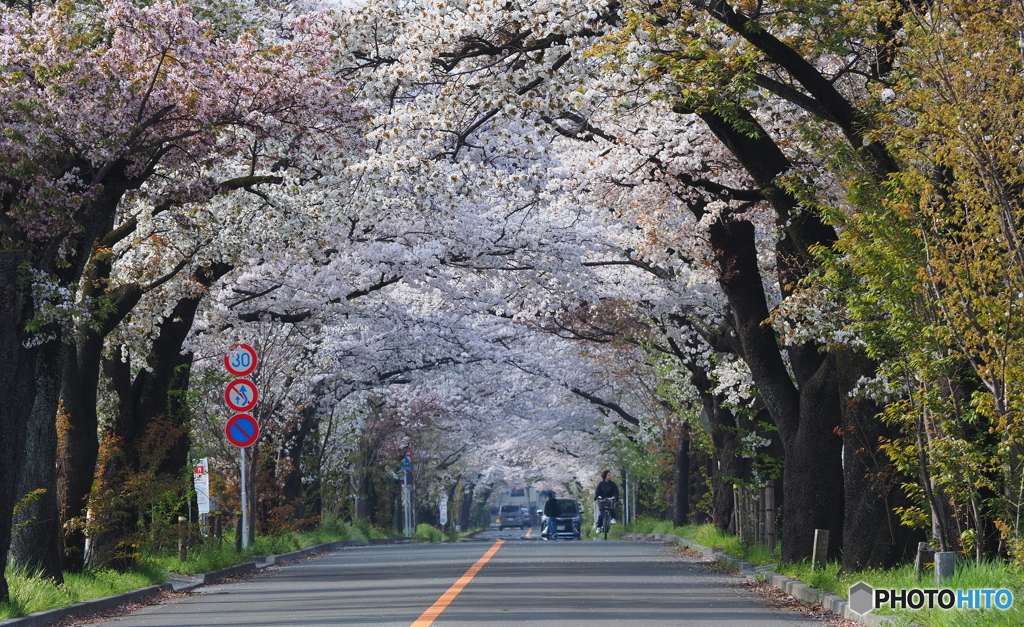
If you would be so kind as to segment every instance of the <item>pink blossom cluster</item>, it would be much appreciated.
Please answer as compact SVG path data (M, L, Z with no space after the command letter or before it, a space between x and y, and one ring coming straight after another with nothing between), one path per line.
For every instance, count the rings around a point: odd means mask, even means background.
M329 71L332 34L329 21L315 16L287 24L288 38L269 40L254 31L228 37L195 16L186 4L162 1L144 7L116 0L104 3L96 16L78 5L38 6L31 13L5 7L0 24L0 235L8 247L50 245L74 233L99 202L108 214L126 191L185 200L199 200L213 194L208 172L260 138L289 138L296 153L350 140L342 133L352 108L344 103L344 84Z

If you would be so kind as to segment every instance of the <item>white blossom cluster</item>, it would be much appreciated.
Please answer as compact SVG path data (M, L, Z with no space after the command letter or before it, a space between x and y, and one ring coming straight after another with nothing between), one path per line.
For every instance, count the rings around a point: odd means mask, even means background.
M750 176L696 115L674 113L669 86L656 82L650 59L657 47L639 31L619 63L595 53L616 20L598 19L613 7L599 0L545 0L530 3L500 0L367 0L299 20L329 46L315 57L328 78L309 79L310 68L289 70L288 80L311 82L309 94L326 98L298 127L278 127L262 113L251 113L246 122L278 131L267 137L236 131L232 158L198 162L187 195L173 176L130 197L119 223L137 221L135 236L117 244L113 286L143 285L146 295L111 339L125 355L144 356L176 304L186 297L203 300L185 350L195 353L197 366L214 368L226 347L245 340L265 351L267 403L261 418L287 432L286 424L313 401L329 429L319 434L337 472L354 468L352 457L378 417L374 403L382 403L395 423L393 437L420 437L435 455L457 459L437 480L454 481L457 473L484 482L542 473L551 486L588 482L620 426L644 443L663 436L658 421L670 420L655 399L650 368L639 348L589 346L541 330L541 322L607 303L625 303L664 325L690 362L708 368L720 394L735 408L750 409L757 395L745 363L715 352L700 332L722 332L728 319L707 229L721 221L742 220L753 223L769 307L779 306L772 323L788 343L852 343L832 294L802 290L784 299L776 279L775 246L788 223L763 202L743 203L729 196L754 189ZM755 117L773 134L800 121L801 111L775 97ZM292 22L282 8L264 19L246 12L239 23L259 25L260 38L290 41ZM785 145L787 156L812 170L822 158L797 139ZM707 33L723 51L739 54L744 41L712 28ZM232 269L208 289L194 277L221 264ZM267 180L226 192L216 184L255 175ZM642 424L584 399L581 393L613 402ZM687 318L691 326L673 327L675 317ZM167 200L182 201L156 213ZM208 423L223 417L210 409ZM766 445L752 438L750 450Z
M738 410L751 409L756 397L754 383L749 368L744 361L737 359L718 359L716 363L712 374L715 384L714 393L722 395L728 405Z

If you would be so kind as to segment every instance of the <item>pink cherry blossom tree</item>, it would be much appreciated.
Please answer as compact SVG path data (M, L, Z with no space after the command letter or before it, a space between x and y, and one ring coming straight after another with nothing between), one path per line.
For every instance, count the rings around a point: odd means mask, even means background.
M188 5L161 2L143 8L117 1L98 6L71 5L4 8L0 27L0 120L0 238L6 256L23 258L20 281L36 284L35 299L6 300L4 337L10 338L12 396L27 399L0 414L9 451L23 451L27 442L39 447L24 458L17 453L6 460L0 531L1 559L6 561L11 512L22 491L38 489L20 481L25 459L53 460L56 437L52 427L64 360L60 346L81 278L101 236L133 220L125 202L147 202L157 208L207 200L220 190L216 169L231 160L245 160L255 168L270 168L246 151L262 138L291 136L295 160L312 148L344 143L349 115L340 81L329 70L331 39L329 24L314 16L287 23L288 38L279 40L259 31L221 31L194 17ZM48 574L61 575L54 559L37 555ZM7 599L6 582L0 581L0 598Z

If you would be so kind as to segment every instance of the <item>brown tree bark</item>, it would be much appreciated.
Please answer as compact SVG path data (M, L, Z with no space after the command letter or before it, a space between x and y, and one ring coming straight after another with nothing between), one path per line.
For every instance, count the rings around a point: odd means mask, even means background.
M860 374L874 367L864 356L851 351L836 352L839 376L839 390L844 400L842 404L844 439L844 482L846 493L870 495L860 499L848 499L846 503L842 563L843 572L854 572L865 569L891 567L908 559L917 543L925 540L923 532L902 525L894 511L897 506L907 507L911 504L900 484L917 479L903 476L894 467L887 455L879 447L880 438L897 436L896 429L884 425L876 418L882 409L869 400L849 398L849 392L858 383Z
M14 564L59 583L63 582L61 539L55 461L57 454L57 429L56 414L65 350L60 340L53 340L40 347L36 364L37 391L24 443L24 459L17 485L17 494L21 503L13 521L14 527L10 545L10 557Z
M25 289L19 267L30 257L22 251L0 251L0 400L0 446L5 453L0 458L0 518L0 565L7 565L12 529L13 511L18 499L17 488L20 480L26 433L36 394L36 350L24 346L28 338L24 326L32 316L32 302L30 293ZM10 601L8 582L0 571L0 602Z
M773 330L765 324L769 313L759 270L753 225L746 221L717 222L711 229L711 238L720 272L720 282L729 300L734 326L743 348L743 357L751 371L761 397L779 430L785 452L784 512L782 530L782 558L786 561L798 561L812 554L814 528L828 529L831 533L830 556L839 557L843 525L842 440L837 430L841 423L834 359L809 348L789 350L790 358L797 381L790 378Z
M111 266L108 256L98 256L87 268L82 290L86 303L102 295L113 306L98 324L83 323L76 329L76 340L66 345L61 399L66 417L66 428L60 435L59 448L63 453L57 460L58 479L63 488L63 497L60 507L61 522L69 527L64 537L64 567L70 571L78 571L85 566L85 535L84 521L95 474L99 448L99 423L97 411L98 392L102 369L102 354L105 338L125 319L141 298L144 290L139 285L124 285L109 293L103 287L110 276Z

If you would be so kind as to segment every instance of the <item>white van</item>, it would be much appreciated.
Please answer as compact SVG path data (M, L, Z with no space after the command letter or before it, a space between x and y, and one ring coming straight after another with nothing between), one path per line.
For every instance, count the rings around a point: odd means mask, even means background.
M500 509L499 522L499 529L503 531L505 527L518 527L521 529L526 529L526 524L523 519L522 514L522 508L518 505L502 505Z

